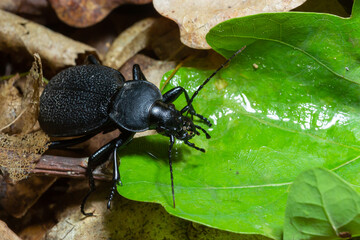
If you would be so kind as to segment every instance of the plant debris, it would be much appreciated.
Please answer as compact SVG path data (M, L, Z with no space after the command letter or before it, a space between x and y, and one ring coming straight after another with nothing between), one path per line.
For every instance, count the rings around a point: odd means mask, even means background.
M47 148L47 143L50 139L42 132L31 132L37 120L39 104L40 90L40 85L42 81L42 67L40 58L38 54L34 54L35 61L26 78L25 86L23 95L19 105L19 99L15 98L14 89L16 89L13 85L16 80L19 79L17 76L9 80L9 83L3 85L3 89L0 89L2 98L11 100L2 106L0 114L6 116L7 116L6 112L13 112L12 119L6 118L4 119L11 120L9 124L2 121L0 127L3 133L0 133L0 164L1 168L5 169L11 179L15 181L18 181L27 177L29 171L34 168L36 159L37 161ZM10 103L13 100L18 103L15 106Z
M53 31L43 26L8 12L0 10L0 51L9 52L24 53L31 54L38 53L50 68L57 69L62 68L66 66L75 65L75 61L78 57L79 54L90 53L95 53L95 49L85 44L78 42Z
M62 21L71 26L78 27L88 27L93 25L99 22L105 18L113 9L121 5L128 3L139 4L143 4L150 3L152 0L49 0L50 3L55 11L57 15Z
M300 5L306 1L304 0L293 0L289 1L275 0L248 0L240 1L236 0L226 1L226 4L220 4L220 2L211 0L184 1L180 0L154 0L153 3L156 10L162 15L175 21L179 26L181 34L181 41L186 45L193 48L202 49L210 49L210 47L207 43L205 37L209 30L217 24L224 21L232 18L267 12L281 12L288 11Z

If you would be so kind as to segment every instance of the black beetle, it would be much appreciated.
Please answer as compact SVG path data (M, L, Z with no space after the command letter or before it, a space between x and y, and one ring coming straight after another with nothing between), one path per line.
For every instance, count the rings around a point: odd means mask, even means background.
M78 137L74 139L58 141L52 141L50 148L63 148L83 142L101 132L105 133L117 129L121 131L120 135L102 147L89 157L86 173L89 178L90 190L83 200L81 206L81 212L85 215L93 215L84 211L86 200L95 189L95 185L92 172L99 165L108 160L113 153L113 184L107 205L108 209L116 189L116 183L121 183L116 156L119 147L123 147L133 139L134 133L156 128L156 131L170 138L170 145L168 150L173 202L175 208L174 186L172 169L171 150L176 138L193 148L205 152L205 150L188 141L198 134L200 129L209 139L211 137L204 129L192 122L194 115L211 127L210 121L201 115L197 114L192 105L193 100L206 83L237 54L243 51L244 46L216 70L197 90L190 99L186 90L180 86L172 89L164 94L153 84L148 82L137 64L133 65L133 80L126 81L119 71L99 64L93 55L88 57L89 64L67 68L53 77L45 88L40 98L39 122L42 129L51 137ZM178 98L183 92L188 104L180 111L176 110L172 102ZM184 116L187 112L191 117Z

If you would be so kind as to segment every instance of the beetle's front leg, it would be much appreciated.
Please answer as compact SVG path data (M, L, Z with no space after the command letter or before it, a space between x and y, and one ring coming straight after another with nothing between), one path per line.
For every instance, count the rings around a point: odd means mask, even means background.
M171 103L177 99L182 93L184 93L187 103L189 103L190 99L188 94L186 90L183 87L179 86L177 87L176 87L163 94L163 99L165 103ZM180 111L183 113L188 110L189 110L189 112L192 116L196 116L202 120L203 120L210 128L212 124L211 123L207 118L197 113L196 112L193 107L192 104L188 105Z

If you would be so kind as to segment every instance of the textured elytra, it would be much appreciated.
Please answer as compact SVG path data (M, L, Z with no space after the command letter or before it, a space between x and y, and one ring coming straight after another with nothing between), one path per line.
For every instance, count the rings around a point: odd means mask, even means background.
M40 99L40 108L39 121L42 129L50 136L71 136L82 135L87 133L96 131L101 128L108 120L108 108L113 96L123 85L125 81L121 73L114 69L99 65L86 65L84 66L77 66L66 69L52 78L46 87Z

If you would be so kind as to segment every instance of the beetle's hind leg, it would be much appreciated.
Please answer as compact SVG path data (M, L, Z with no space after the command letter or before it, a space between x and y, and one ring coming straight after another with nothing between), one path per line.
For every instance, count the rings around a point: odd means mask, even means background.
M113 183L107 206L110 207L110 203L115 193L116 189L116 185L119 180L120 182L120 176L117 161L116 151L119 147L124 146L129 142L130 142L133 137L135 133L130 132L126 131L122 131L122 133L116 138L102 147L91 156L89 158L88 162L88 166L86 172L89 178L89 187L90 187L89 191L84 198L81 204L81 213L87 216L92 216L94 213L85 213L85 204L91 193L95 191L95 184L93 174L93 170L98 166L107 161L113 152L113 163L114 167L113 172L113 180L112 178Z
M99 149L94 154L89 157L88 161L88 165L86 171L86 175L88 176L89 180L89 186L90 188L88 192L85 196L81 204L81 213L87 216L91 216L94 214L85 212L85 204L91 193L95 191L95 184L93 174L93 170L98 166L107 161L113 149L113 144L111 143L115 140L113 140Z
M111 202L114 196L116 189L117 183L120 183L121 186L123 182L121 182L119 169L120 163L120 158L119 160L119 164L118 166L117 155L117 150L121 147L123 147L131 141L135 133L129 132L122 133L122 134L119 137L115 139L115 147L113 151L113 177L112 181L113 183L109 197L107 205L108 210L111 206Z

